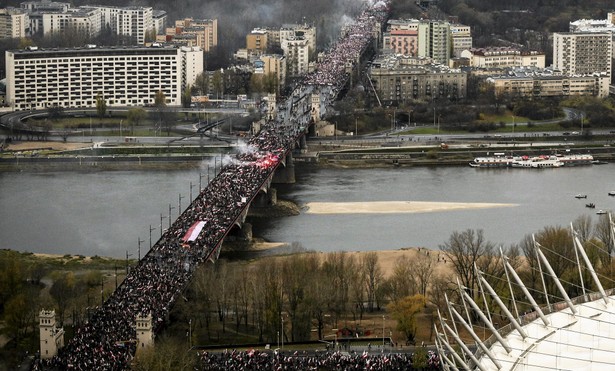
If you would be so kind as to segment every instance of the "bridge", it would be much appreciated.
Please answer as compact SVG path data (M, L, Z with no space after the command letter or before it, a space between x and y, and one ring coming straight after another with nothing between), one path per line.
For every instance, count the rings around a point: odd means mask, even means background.
M349 82L354 69L359 69L359 60L374 38L373 28L381 28L388 14L387 5L381 1L375 6L366 9L352 26L347 29L338 42L318 64L316 72L308 75L286 100L270 107L267 121L261 124L258 134L248 140L246 150L226 165L190 204L130 272L122 283L95 312L86 325L77 330L73 339L53 357L36 363L35 369L127 369L136 349L146 345L138 342L140 330L146 327L154 333L160 330L172 307L188 284L198 264L218 259L224 240L232 230L243 225L251 205L267 194L275 176L287 182L295 181L292 166L292 152L305 144L305 137L313 124L320 119ZM150 325L142 325L142 318L151 318Z

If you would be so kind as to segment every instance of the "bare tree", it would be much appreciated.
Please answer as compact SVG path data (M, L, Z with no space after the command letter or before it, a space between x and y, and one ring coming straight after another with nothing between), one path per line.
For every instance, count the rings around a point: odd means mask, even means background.
M424 297L427 295L428 287L430 283L433 272L433 258L428 249L424 252L419 252L416 259L414 266L415 275L419 293Z
M361 261L361 269L363 270L366 289L368 310L372 313L375 308L376 298L376 294L378 287L381 283L383 276L381 269L378 263L378 254L375 252L367 252L363 257Z
M450 260L463 286L467 288L473 297L476 279L474 266L482 256L493 256L494 244L485 240L482 230L476 230L468 229L461 233L456 231L452 233L448 241L439 246L441 251L447 256L447 260Z

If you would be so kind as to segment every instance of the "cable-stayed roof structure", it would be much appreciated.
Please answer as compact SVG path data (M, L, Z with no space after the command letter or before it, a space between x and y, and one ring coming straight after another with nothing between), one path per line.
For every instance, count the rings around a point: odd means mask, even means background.
M574 249L574 264L578 271L574 280L577 284L556 275L552 266L553 260L567 257L540 244L532 237L533 246L542 290L528 288L517 272L502 253L502 262L505 274L501 277L491 277L492 284L487 282L489 277L475 266L477 281L475 287L480 294L480 299L471 296L471 289L459 285L459 303L446 299L448 313L439 313L440 321L436 328L436 343L445 370L602 370L615 369L615 289L604 290L603 282L612 282L609 277L602 276L597 272L590 254L571 225L571 233ZM615 225L612 214L608 213L610 244L615 243ZM477 334L477 329L492 333L487 340ZM568 293L581 290L582 295L570 299ZM498 278L503 284L498 291L492 285ZM496 324L503 316L507 324L499 329ZM545 298L546 302L539 305L536 298ZM523 313L519 313L518 307L529 308ZM607 249L610 263L612 249ZM552 297L557 297L558 302L549 302Z

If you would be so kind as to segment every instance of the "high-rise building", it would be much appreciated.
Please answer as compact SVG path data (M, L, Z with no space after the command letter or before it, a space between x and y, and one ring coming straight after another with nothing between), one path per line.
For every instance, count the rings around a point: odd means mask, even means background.
M571 33L553 33L553 67L566 75L585 75L599 73L611 76L612 58L612 35L609 33L593 33L589 32L577 33Z
M448 65L450 57L450 40L449 36L450 32L450 26L448 22L442 21L423 21L419 23L418 29L419 47L418 56L432 58L434 62Z
M29 28L29 18L27 14L24 10L15 8L8 8L4 9L0 9L0 39L11 38L22 38L27 36L26 32Z
M537 51L523 51L516 48L504 47L489 47L487 48L473 48L465 50L461 53L461 57L469 59L469 66L480 68L495 68L518 67L530 67L545 68L545 54Z
M299 37L289 38L282 41L281 47L284 52L284 54L287 58L287 68L289 76L298 76L307 73L309 68L309 42L306 38Z
M54 106L67 107L95 107L98 94L104 98L108 106L142 106L154 104L157 92L162 90L169 105L180 105L183 88L193 83L196 76L202 71L203 55L199 48L145 47L100 47L91 46L84 48L60 49L39 49L34 47L6 52L7 83L6 88L6 101L14 110L43 109Z

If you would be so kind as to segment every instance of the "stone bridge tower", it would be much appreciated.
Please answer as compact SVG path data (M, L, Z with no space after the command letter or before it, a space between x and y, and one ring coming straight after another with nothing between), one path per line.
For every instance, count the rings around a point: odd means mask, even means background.
M56 325L55 310L46 310L42 309L39 313L40 348L40 359L46 359L51 358L56 355L59 349L64 346L64 332L63 328L57 328Z
M136 323L137 345L137 351L144 348L148 347L154 343L154 336L153 332L152 317L150 312L147 316L141 315L136 315Z

